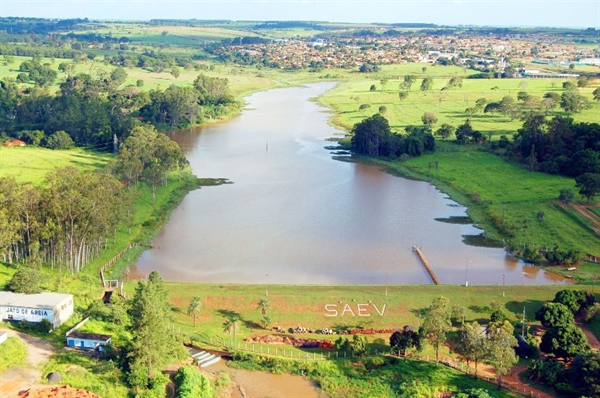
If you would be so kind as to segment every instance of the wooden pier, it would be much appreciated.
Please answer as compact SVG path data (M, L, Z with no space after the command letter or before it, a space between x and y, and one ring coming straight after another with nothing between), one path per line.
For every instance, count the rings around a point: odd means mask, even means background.
M442 284L434 272L429 263L423 254L420 247L416 245L413 245L412 248L417 254L418 256L432 280L436 285L440 285Z

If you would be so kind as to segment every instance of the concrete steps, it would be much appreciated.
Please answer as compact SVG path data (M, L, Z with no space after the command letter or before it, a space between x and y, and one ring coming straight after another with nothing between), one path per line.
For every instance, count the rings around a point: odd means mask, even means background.
M195 363L202 368L209 366L221 360L221 357L204 351L200 351L191 349L189 351Z

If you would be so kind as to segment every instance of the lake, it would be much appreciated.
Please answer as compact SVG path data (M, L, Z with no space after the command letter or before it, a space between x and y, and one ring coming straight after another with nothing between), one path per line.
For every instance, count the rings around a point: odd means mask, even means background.
M392 176L374 166L337 160L327 146L336 145L327 139L341 132L328 124L330 113L312 100L336 84L324 82L256 93L246 98L246 105L238 118L225 123L175 133L171 136L180 145L197 176L204 178L227 178L232 184L203 188L189 193L153 242L153 248L142 254L135 266L143 275L157 269L167 281L263 284L430 284L431 279L412 249L413 245L419 245L441 282L447 284L539 284L567 283L563 277L525 264L506 254L504 250L470 246L463 243L462 235L476 235L483 232L473 226L439 222L434 219L466 215L466 210L430 184Z

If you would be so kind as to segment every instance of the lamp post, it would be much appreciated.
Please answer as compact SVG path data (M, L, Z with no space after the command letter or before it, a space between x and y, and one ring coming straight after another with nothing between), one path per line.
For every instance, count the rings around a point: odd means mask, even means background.
M268 276L270 275L266 274L266 280L265 291L267 297L268 295Z
M386 272L385 278L386 276L385 281L385 295L388 296L388 275Z
M468 287L468 275L469 263L472 262L467 259L466 264L465 281L465 287Z

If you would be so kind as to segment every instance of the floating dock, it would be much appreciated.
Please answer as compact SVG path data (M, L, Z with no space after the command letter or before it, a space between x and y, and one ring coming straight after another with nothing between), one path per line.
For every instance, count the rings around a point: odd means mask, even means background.
M434 272L429 263L423 254L420 247L416 245L413 245L412 248L417 254L423 265L430 276L432 280L436 285L440 285L442 284Z

